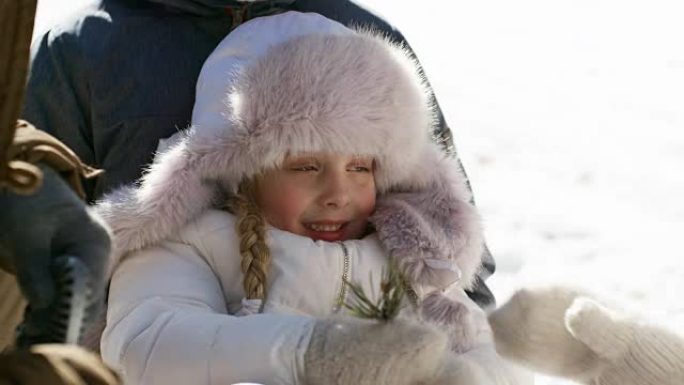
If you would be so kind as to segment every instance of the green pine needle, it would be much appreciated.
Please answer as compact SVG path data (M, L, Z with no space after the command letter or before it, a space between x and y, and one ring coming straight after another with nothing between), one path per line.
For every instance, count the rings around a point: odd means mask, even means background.
M361 318L381 320L385 322L395 318L403 307L403 299L407 292L407 286L403 276L395 264L390 264L388 269L383 270L383 276L380 285L381 295L376 304L368 297L361 286L345 280L344 282L351 291L353 297L351 302L345 302L344 305L354 315ZM373 286L371 277L371 286Z

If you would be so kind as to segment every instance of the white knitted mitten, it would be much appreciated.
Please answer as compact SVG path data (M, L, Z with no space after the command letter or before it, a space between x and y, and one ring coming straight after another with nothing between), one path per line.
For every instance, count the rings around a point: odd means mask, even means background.
M306 383L312 385L324 384L337 385L396 385L439 384L431 380L441 373L446 357L450 354L447 336L432 326L420 322L403 319L395 319L386 323L366 320L343 318L345 319L325 319L318 321L314 328L305 358Z
M684 338L663 328L621 315L602 306L582 293L569 288L551 287L540 289L528 289L519 291L505 304L490 315L489 319L494 333L497 350L503 355L541 372L564 377L586 384L597 385L667 385L684 384Z

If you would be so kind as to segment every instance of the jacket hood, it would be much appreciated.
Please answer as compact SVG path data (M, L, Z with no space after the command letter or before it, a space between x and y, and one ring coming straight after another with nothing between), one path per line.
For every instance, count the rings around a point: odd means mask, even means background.
M327 151L371 155L376 163L375 177L379 195L377 214L371 219L387 249L396 257L413 282L428 287L443 288L460 280L467 288L479 265L482 248L481 228L464 177L454 160L446 157L431 136L435 122L428 91L414 61L405 49L370 31L349 29L320 15L289 12L279 15L254 19L240 26L224 39L206 61L198 79L192 125L179 142L159 155L138 185L125 187L110 194L98 205L98 210L115 232L114 262L127 252L145 247L169 236L210 207L223 203L241 181L265 169L279 166L288 153Z

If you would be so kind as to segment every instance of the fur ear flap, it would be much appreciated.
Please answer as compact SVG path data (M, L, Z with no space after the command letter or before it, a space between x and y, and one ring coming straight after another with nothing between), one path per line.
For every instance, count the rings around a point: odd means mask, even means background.
M377 231L380 239L409 280L419 291L421 287L444 289L458 281L460 286L465 289L470 288L480 267L483 248L483 237L479 216L476 209L471 203L471 198L466 179L455 161L441 154L435 144L430 149L411 178L411 184L382 195L378 199L375 212L370 219Z
M162 239L178 230L183 225L194 218L211 205L216 189L203 179L199 162L186 149L185 140L159 156L142 179L139 186L128 186L118 189L104 197L95 207L98 214L105 220L112 230L114 238L110 271L112 271L124 255L131 251L140 249Z

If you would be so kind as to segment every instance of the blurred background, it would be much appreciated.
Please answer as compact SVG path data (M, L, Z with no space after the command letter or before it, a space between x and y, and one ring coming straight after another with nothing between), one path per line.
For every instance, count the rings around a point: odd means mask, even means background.
M516 286L549 281L575 284L624 301L655 320L684 331L684 247L684 25L680 0L560 0L418 1L368 0L359 2L380 13L401 30L419 56L453 132L458 152L469 175L481 213L489 246L497 261L498 272L488 281L501 303ZM39 0L35 35L88 2L84 0ZM564 385L568 382L539 376L538 385Z

